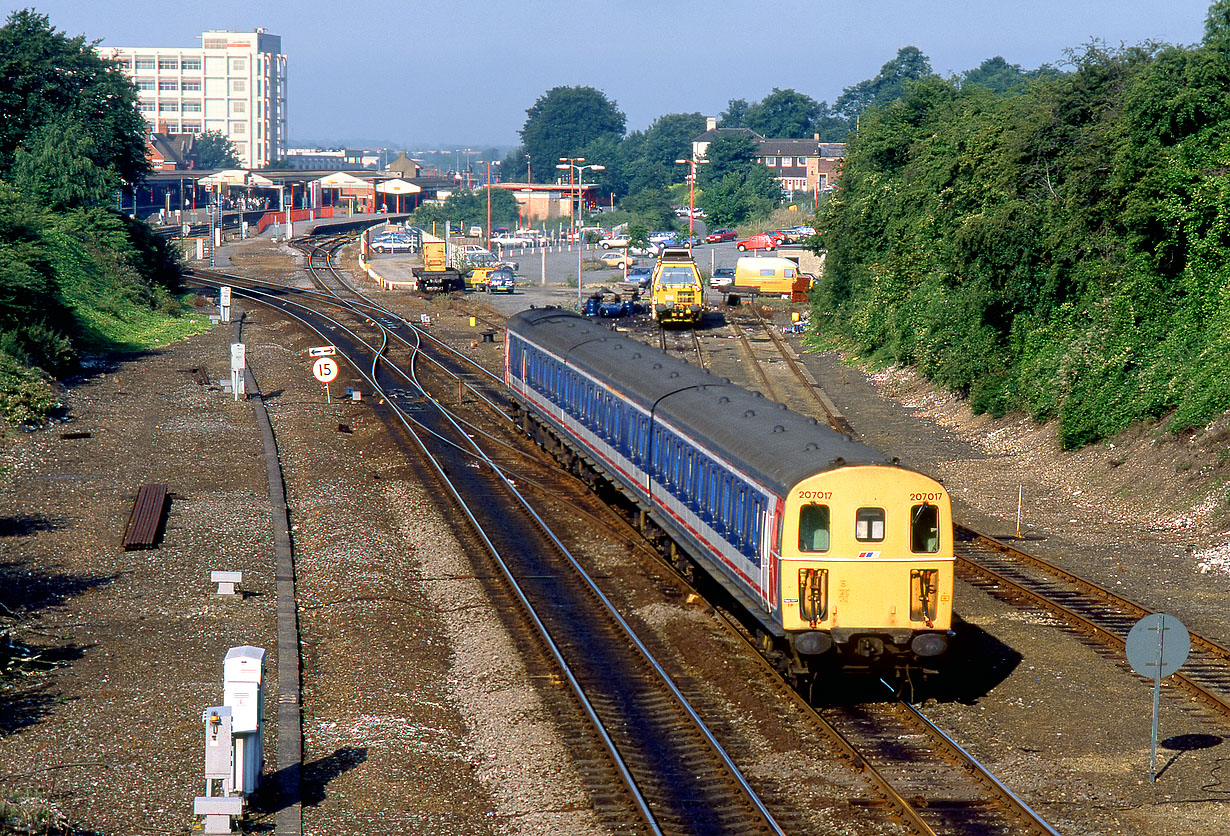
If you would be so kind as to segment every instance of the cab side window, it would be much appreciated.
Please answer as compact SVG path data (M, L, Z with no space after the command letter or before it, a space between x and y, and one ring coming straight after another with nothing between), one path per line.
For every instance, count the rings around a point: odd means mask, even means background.
M938 506L929 504L915 505L911 510L911 550L916 553L934 553L939 551L939 511Z
M804 552L824 552L829 550L829 543L830 512L828 506L813 504L804 505L800 510L799 523L799 551Z
M884 510L880 508L859 508L856 513L856 521L855 536L857 540L867 542L878 542L884 540L885 532L885 521Z

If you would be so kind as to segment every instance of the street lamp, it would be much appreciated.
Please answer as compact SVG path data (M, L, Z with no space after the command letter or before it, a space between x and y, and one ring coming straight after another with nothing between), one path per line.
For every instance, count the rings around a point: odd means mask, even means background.
M487 166L486 179L487 203L486 236L486 245L488 250L490 250L491 244L491 191L492 187L491 172L491 168L492 164L499 165L499 162L486 161L478 160L478 164L484 164Z
M696 176L696 165L707 164L708 160L697 160L694 155L691 159L679 159L675 160L675 164L684 164L689 165L689 230L688 249L690 254L693 247L694 213L694 191Z
M574 236L578 245L578 310L582 310L581 272L583 245L580 239L580 217L583 200L583 174L585 170L601 171L605 170L605 166L596 164L580 165L586 159L582 157L574 158L560 158L560 163L555 168L560 169L569 169L571 178L571 171L575 169L576 177L578 198L576 215L574 219L574 225L576 232Z

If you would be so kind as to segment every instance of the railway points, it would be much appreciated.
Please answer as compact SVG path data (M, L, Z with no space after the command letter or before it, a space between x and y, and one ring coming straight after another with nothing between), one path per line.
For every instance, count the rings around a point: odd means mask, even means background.
M346 622L338 620L341 614L364 609L378 610L385 607L386 616L394 604L387 600L366 600L382 594L400 597L408 601L412 600L413 596L407 596L406 589L397 589L390 579L380 578L380 582L390 586L362 593L355 586L345 589L337 585L336 570L317 571L315 566L310 571L315 589L310 592L311 598L305 602L304 616L313 622L308 628L310 635L306 640L305 647L311 649L305 660L305 671L310 671L312 676L320 677L319 684L330 678L327 672L322 676L322 669L318 660L314 659L315 648L324 648L331 640L327 631L322 631L319 619L326 616L339 624ZM352 782L361 778L365 781L370 775L369 770L375 768L387 770L389 765L382 763L382 756L378 748L372 749L361 755L352 750L339 747L337 757L329 762L337 765L337 777L329 792L336 798L339 794L346 798L354 798ZM465 355L470 338L464 319L450 323L448 314L433 315L432 333L453 343L459 354ZM426 508L432 501L430 496L418 495L406 501L404 473L399 475L388 463L382 463L377 471L382 476L373 484L380 485L386 490L395 489L401 493L402 504L408 504L418 508ZM291 506L314 519L322 519L335 510L313 502L304 492L292 489L298 503ZM302 528L296 534L296 545L303 545L309 554L315 553L325 535L314 525ZM363 417L366 413L366 406L362 411L349 414L346 419L348 426L353 425L357 434L372 440L373 426ZM309 718L307 735L310 752L316 752L315 757L332 754L326 747L323 751L319 743L339 740L326 737L323 741L317 738L320 733L319 728L312 726ZM697 625L704 622L703 613L699 611L689 612L686 608L683 612L686 621L676 623L676 633L681 629L695 632ZM606 567L608 573L618 572L624 561L616 553L627 547L621 546L599 561L600 565ZM271 402L276 421L279 410L287 410L281 418L293 421L290 410L292 398L284 394ZM370 578L382 574L354 563L350 565L350 572ZM711 682L720 681L723 676L729 676L729 671L724 672L716 667L705 672ZM486 357L494 357L500 346L497 344L486 348L476 347L469 351L491 351ZM370 330L374 321L386 324L380 317L369 314L366 328ZM1186 762L1181 759L1169 776L1181 774ZM397 395L391 392L390 396L406 400L414 400L421 396L411 394ZM465 613L474 613L476 599L471 599L464 608ZM301 463L308 459L301 453L291 452L291 457ZM319 344L319 339L314 343L309 339L299 342L305 353L310 344ZM401 621L406 617L405 610L394 610L396 620ZM465 574L465 568L456 567L452 571L457 577ZM340 539L329 544L334 550L347 541ZM1045 800L1050 795L1049 790L1043 788L1040 793ZM384 653L382 658L389 660L394 658L394 654ZM821 805L833 803L829 801L811 799ZM1057 766L1064 769L1062 759L1054 761ZM807 832L806 829L795 828L789 832ZM1126 827L1119 832L1139 832ZM487 582L474 579L468 583L478 584ZM441 581L440 583L464 583L466 581ZM305 764L311 762L313 754L309 753ZM520 473L517 478L521 482L527 478ZM372 529L372 535L379 537L378 529ZM337 553L343 554L351 547L347 546ZM334 677L339 682L342 678L339 671ZM261 362L253 358L253 363L259 368ZM415 748L416 756L425 753ZM945 713L951 716L954 712L951 708ZM340 709L344 711L350 706L342 705ZM412 702L405 707L413 710ZM709 689L699 688L701 694ZM835 776L830 775L828 780L834 780ZM457 386L454 379L450 386ZM299 430L303 431L307 428L301 426ZM428 650L425 645L420 651ZM423 408L424 404L419 404L418 408ZM348 404L346 409L354 409ZM702 340L705 332L702 328ZM1045 740L1039 744L1045 746ZM835 778L839 782L845 779ZM1034 788L1030 789L1034 792L1039 792ZM354 330L359 331L357 324ZM299 364L302 373L302 362ZM728 652L726 658L731 658Z

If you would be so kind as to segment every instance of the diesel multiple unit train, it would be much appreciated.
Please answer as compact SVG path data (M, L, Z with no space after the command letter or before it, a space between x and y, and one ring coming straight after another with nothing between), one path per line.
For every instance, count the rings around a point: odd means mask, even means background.
M805 674L833 662L845 668L931 667L949 648L953 586L953 529L949 494L940 483L799 414L663 352L559 309L520 312L507 322L504 376L524 430L540 440L560 445L640 507L692 564L721 585L738 604L745 624L760 635L765 650L790 673Z

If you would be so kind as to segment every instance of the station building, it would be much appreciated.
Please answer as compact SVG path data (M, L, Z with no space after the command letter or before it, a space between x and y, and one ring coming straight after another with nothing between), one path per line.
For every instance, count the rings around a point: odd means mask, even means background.
M222 30L204 31L199 48L157 47L95 47L101 56L117 60L122 70L135 81L139 92L139 106L153 134L197 134L207 131L219 131L231 140L244 168L262 168L287 155L287 59L281 51L281 37L259 28L247 33Z

